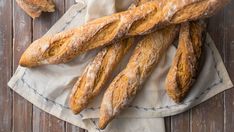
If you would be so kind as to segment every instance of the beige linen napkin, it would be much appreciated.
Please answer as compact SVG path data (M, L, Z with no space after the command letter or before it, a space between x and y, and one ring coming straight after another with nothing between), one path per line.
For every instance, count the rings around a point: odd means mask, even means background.
M184 111L204 101L218 93L233 86L228 75L220 56L212 40L208 34L204 48L204 63L200 73L198 79L186 99L180 104L175 104L167 95L164 89L164 84L165 78L173 58L176 50L174 46L171 46L168 51L163 57L151 76L146 83L143 89L141 90L132 104L118 116L118 119L113 120L110 124L104 131L113 132L121 131L122 132L150 132L154 130L161 132L165 132L163 118L158 118L183 112ZM75 116L70 110L68 106L68 98L72 87L77 79L81 74L86 65L90 62L100 49L97 49L82 55L78 57L70 63L57 65L51 65L43 66L31 69L25 68L19 66L8 84L12 89L41 109L61 119L88 130L93 132L100 131L97 127L97 121L102 94L96 98L94 100L87 109ZM126 9L132 1L128 0L123 1L117 0L90 0L82 1L78 0L78 3L70 8L62 18L49 30L47 34L54 34L73 27L77 27L85 23L85 21L113 13L117 10L121 10ZM126 63L130 54L130 52L120 64L115 73L116 73L122 69Z

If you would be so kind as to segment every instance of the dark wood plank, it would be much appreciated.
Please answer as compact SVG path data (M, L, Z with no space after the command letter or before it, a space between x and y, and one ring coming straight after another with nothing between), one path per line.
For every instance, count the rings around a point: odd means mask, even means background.
M183 113L182 113L171 117L171 132L180 132L184 131L185 132L189 132L190 130L190 119L189 115L190 117L190 112L188 111Z
M14 36L13 45L13 70L15 71L18 65L18 62L20 57L22 53L30 43L31 41L32 36L31 27L32 22L30 17L23 12L16 3L17 2L13 1L13 13L14 11L13 20L13 28L14 26L13 32ZM13 131L31 132L32 130L32 104L26 100L16 93L13 92Z
M171 132L171 117L169 116L170 117L165 117L164 120L165 124L165 128L166 132Z
M67 10L73 5L76 3L75 0L65 0L65 4L64 2L65 6L65 10Z
M85 130L73 125L69 123L66 123L66 132L84 132ZM74 3L75 5L75 0L65 0L65 10L68 10Z
M191 110L192 114L191 118L192 123L191 126L192 132L223 132L224 130L223 122L224 118L223 114L224 110L223 105L223 93L219 94L205 102L197 106Z
M78 127L69 123L66 123L66 132L85 132L85 130Z
M226 65L228 72L232 80L233 83L234 81L234 40L234 1L230 1L232 2L225 8L224 13L225 13L224 20L224 36L225 34L224 43L225 52L224 57L224 61ZM233 88L224 92L224 109L225 107L224 114L224 131L227 132L233 132L234 130L234 90Z
M34 106L33 107L33 131L36 132L49 132L47 131L54 132L63 132L66 130L66 126L64 121L62 121L55 117L41 110ZM57 0L53 2L57 3L56 4L56 11L53 13L45 13L43 14L38 18L33 21L33 38L34 40L40 37L45 34L52 25L63 15L64 11L64 0Z
M224 10L221 11L217 14L214 16L208 19L207 26L207 30L208 32L211 36L215 44L217 49L218 49L220 54L223 59L224 57L224 47L223 43L224 33Z
M49 127L52 125L49 123L49 114L46 113L38 108L34 106L33 107L33 132L47 132L49 131Z
M0 131L3 132L8 132L12 131L12 92L8 86L7 87L7 82L8 82L12 74L12 1L10 0L1 0L0 3Z
M224 112L225 112L224 115L224 132L233 132L234 128L234 95L233 97L234 93L234 88L231 89L226 91L225 90L224 109L225 109ZM234 81L233 79L232 81Z

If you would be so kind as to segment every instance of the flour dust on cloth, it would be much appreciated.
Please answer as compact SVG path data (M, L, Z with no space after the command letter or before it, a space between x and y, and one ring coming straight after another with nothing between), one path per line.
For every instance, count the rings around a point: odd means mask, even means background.
M155 69L151 76L145 84L143 88L139 93L133 103L120 114L117 118L112 121L104 131L109 132L149 132L154 131L165 132L163 117L180 113L204 101L220 92L232 87L232 84L219 54L210 36L207 34L206 42L204 46L205 53L203 66L196 82L186 99L180 104L176 104L169 98L164 89L164 82L176 50L175 46L171 46L162 58L160 62ZM97 49L82 55L78 57L70 63L55 65L48 65L30 69L28 68L18 67L14 75L11 79L8 84L13 90L41 109L59 118L92 132L101 131L97 127L97 121L101 101L103 93L96 97L89 107L79 114L75 115L72 113L68 106L69 95L74 84L83 71L86 66L90 62L100 49ZM82 1L78 0L77 4L72 6L56 24L49 30L47 34L54 34L83 24L88 20L114 13L117 10L125 10L133 1L109 0L88 0ZM114 73L118 73L125 66L130 55L130 52L119 65L117 69ZM117 74L113 74L112 78L116 75Z

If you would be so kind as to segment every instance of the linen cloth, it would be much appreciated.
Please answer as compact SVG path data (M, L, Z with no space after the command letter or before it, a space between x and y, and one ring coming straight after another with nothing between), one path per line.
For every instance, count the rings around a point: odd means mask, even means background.
M21 67L19 66L8 84L13 90L41 109L59 118L92 132L100 131L113 132L151 132L156 130L159 132L164 132L165 130L163 117L180 113L204 101L220 92L232 87L233 85L228 75L221 58L209 34L207 34L206 40L204 47L203 64L200 73L196 82L189 94L183 102L179 104L174 103L167 95L164 89L164 82L171 63L176 51L175 47L171 46L162 58L149 79L148 80L131 105L127 108L115 119L111 122L105 130L99 130L97 126L97 120L99 112L100 104L104 90L89 106L89 107L76 116L71 111L68 106L69 95L74 84L82 73L85 67L90 62L100 49L97 49L86 53L78 57L72 61L66 64L52 65L42 66L30 69ZM78 27L88 21L99 17L111 14L118 11L126 9L132 2L132 0L86 0L84 1L78 0L76 5L72 6L56 24L49 30L47 34L54 34L71 28ZM112 78L125 67L125 66L131 53L130 51L116 69L111 78Z

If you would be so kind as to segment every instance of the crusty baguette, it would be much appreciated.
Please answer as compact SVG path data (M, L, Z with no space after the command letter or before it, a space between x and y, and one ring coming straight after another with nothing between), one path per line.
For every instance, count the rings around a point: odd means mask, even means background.
M16 0L17 4L30 16L33 18L39 17L42 11L43 12L54 12L55 10L55 6L52 0Z
M202 47L202 33L204 29L205 25L204 23L200 21L195 21L197 22L188 22L181 24L181 29L179 38L179 42L177 51L171 67L168 73L166 80L166 87L165 87L168 94L176 103L181 102L190 89L192 84L195 80L196 75L199 61L201 55Z
M32 67L45 64L53 64L64 63L69 61L79 55L90 50L109 44L121 39L137 35L141 35L149 33L153 31L171 24L174 24L196 19L210 16L226 4L228 0L172 0L167 2L161 10L158 6L157 2L153 1L147 2L133 9L128 10L123 12L114 14L94 20L80 27L76 28L53 35L49 36L45 36L33 42L23 54L20 60L19 65L26 67Z
M133 43L133 38L128 38L123 40L122 40L104 48L100 51L99 52L92 62L87 66L82 75L81 75L76 83L73 88L71 93L69 102L71 110L76 114L80 113L84 108L86 108L89 103L94 97L98 95L106 83L112 72L128 51L132 45ZM129 7L130 8L135 8L136 6L136 2Z
M125 69L117 75L105 92L104 96L102 100L100 111L99 128L104 129L109 122L125 107L129 105L135 97L138 91L147 78L151 73L161 57L166 51L169 46L173 41L177 33L177 28L173 25L165 28L157 31L144 37L137 45Z
M79 79L74 86L70 97L70 107L72 111L76 114L80 112L85 108L86 108L88 104L93 98L94 97L98 95L103 87L110 76L110 75L120 61L130 48L133 42L133 38L128 38L130 39L125 39L121 41L111 45L101 50L91 63L88 65L83 73L79 78Z
M147 2L153 1L157 3L158 6L156 7L159 8L160 11L168 1L171 1L169 0L135 0L134 3L136 6L142 5L143 4Z

